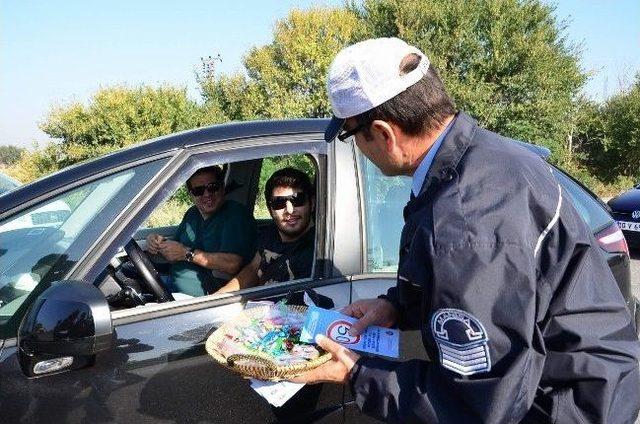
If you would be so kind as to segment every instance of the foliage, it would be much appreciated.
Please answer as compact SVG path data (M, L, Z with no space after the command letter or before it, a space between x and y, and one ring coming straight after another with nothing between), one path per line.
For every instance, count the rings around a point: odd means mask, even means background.
M361 26L357 16L351 11L340 8L315 8L305 11L292 9L287 18L277 23L274 30L273 41L267 45L251 49L244 59L247 77L241 74L227 76L201 75L199 80L205 104L213 104L230 120L291 118L298 117L329 117L330 109L325 88L326 75L331 60L341 48L357 40Z
M141 228L154 228L168 226L177 226L181 221L187 209L191 206L191 202L185 202L181 200L171 198L155 209L142 226Z
M616 187L622 182L640 180L640 75L637 75L635 83L630 88L615 95L602 104L585 101L578 115L578 130L575 135L579 157L580 161L595 175L601 180Z
M329 63L342 47L365 38L384 36L397 36L422 49L436 67L458 107L476 117L483 126L507 136L547 146L552 150L552 160L575 173L587 184L607 190L606 184L616 187L631 178L640 178L639 118L640 82L602 105L577 96L587 76L579 69L579 50L564 37L565 24L553 18L554 6L539 0L365 0L351 2L342 7L292 10L286 18L276 23L271 43L253 48L244 56L245 71L228 75L215 74L214 59L197 76L203 102L199 104L187 98L185 89L177 87L112 87L99 90L86 105L74 103L52 109L42 126L46 133L61 141L34 152L24 152L7 173L27 182L45 173L153 137L213 123L237 120L330 116L330 107L324 88ZM276 158L264 161L262 184L270 169L283 166ZM177 193L174 197L180 204L185 201L185 193ZM305 163L295 160L290 164L304 169Z
M165 86L156 88L145 86L135 88L112 87L99 90L92 98L88 106L77 103L54 108L40 128L51 137L61 139L60 143L54 146L56 162L59 168L81 161L99 156L125 146L144 140L211 123L220 121L221 117L216 110L209 108L201 108L193 101L188 99L184 88Z
M592 173L602 175L599 170L606 169L608 159L602 154L602 141L605 137L604 117L601 105L585 98L581 98L578 102L574 119L575 125L575 130L571 137L572 153L574 154L572 163L577 163L581 164Z
M314 183L316 174L314 164L312 159L306 155L302 154L294 154L294 155L275 157L268 157L263 160L261 170L257 196L254 211L254 216L258 219L269 218L270 216L266 204L266 200L264 196L264 191L267 179L276 171L288 167L298 169L306 173L309 177L312 183Z
M5 171L7 174L20 181L26 183L33 181L42 176L54 172L59 169L57 163L58 147L53 144L49 144L40 150L37 145L34 151L23 150L19 159L14 163L6 168Z
M586 78L579 68L579 60L576 48L568 44L563 36L564 24L557 22L553 15L553 7L538 0L486 0L470 2L463 0L365 0L362 6L350 5L365 23L368 36L397 36L422 49L439 72L458 108L466 111L478 119L481 125L509 137L547 146L552 150L555 160L561 160L566 153L566 141L571 133L575 99Z
M606 135L604 145L604 149L608 156L612 157L611 166L611 174L628 176L640 181L640 74L637 74L635 83L628 91L620 93L610 98L604 106L604 131Z
M0 147L0 165L6 166L11 165L15 163L19 160L21 155L26 149L11 145L4 145Z

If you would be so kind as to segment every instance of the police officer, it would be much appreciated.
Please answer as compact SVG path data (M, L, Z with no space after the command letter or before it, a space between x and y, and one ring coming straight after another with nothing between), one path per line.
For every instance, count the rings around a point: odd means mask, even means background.
M471 117L455 109L430 61L421 51L394 37L367 40L343 49L332 62L328 78L328 93L335 114L325 134L327 141L354 137L358 148L386 175L413 175L412 196L404 211L405 225L402 232L397 285L380 298L358 301L343 311L360 319L351 330L358 334L369 325L398 326L403 329L421 329L424 346L431 361L414 360L401 362L361 356L321 336L316 341L333 355L333 360L295 380L310 383L325 381L348 384L361 411L376 418L394 422L509 422L608 423L633 422L640 406L639 345L630 314L606 262L586 226L554 178L548 164L513 141L479 127Z

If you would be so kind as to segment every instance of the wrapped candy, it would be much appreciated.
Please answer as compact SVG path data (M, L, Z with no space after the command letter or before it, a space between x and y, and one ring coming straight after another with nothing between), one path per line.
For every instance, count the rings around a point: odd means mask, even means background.
M246 354L258 352L269 355L277 363L281 365L288 365L316 359L320 354L316 347L300 341L300 333L305 320L305 314L289 309L283 300L265 309L261 315L253 316L250 320L234 325L218 343L217 348L226 356L239 353Z

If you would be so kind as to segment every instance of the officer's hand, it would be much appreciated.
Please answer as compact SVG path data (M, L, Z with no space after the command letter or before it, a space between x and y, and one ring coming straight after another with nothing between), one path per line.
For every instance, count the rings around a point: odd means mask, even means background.
M154 255L159 253L160 250L164 241L164 237L155 233L151 233L146 238L146 249L149 253Z
M160 252L165 259L171 262L181 261L186 259L186 254L187 250L185 246L178 242L171 240L165 240L160 248Z
M344 384L348 382L349 373L360 356L345 347L322 335L317 335L315 340L318 345L326 351L331 353L332 357L328 362L312 370L291 379L291 381L298 383L315 384L325 382Z
M365 331L368 326L375 325L385 327L390 327L394 325L398 318L398 312L395 308L392 303L385 299L364 299L353 303L342 309L342 313L360 319L350 328L349 333L353 336L358 335Z

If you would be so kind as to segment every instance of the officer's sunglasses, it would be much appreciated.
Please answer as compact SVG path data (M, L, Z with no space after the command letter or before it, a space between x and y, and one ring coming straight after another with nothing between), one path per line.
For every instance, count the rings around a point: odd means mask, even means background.
M371 125L371 121L365 121L350 130L347 130L343 131L337 135L338 139L343 142L357 133L370 126Z
M190 191L194 196L198 197L204 194L205 190L211 194L215 193L221 189L223 185L223 183L219 181L208 183L209 184L199 186L191 187Z
M269 202L269 206L274 210L280 210L285 208L288 201L291 202L293 207L299 207L304 205L307 199L306 193L301 192L286 196L273 196Z

